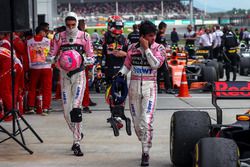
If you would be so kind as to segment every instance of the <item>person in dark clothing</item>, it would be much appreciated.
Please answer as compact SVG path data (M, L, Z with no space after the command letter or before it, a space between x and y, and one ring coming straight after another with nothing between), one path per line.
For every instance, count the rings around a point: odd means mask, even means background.
M167 44L167 43L165 35L165 32L167 28L167 24L163 22L161 22L158 26L158 32L156 36L156 40L155 41L160 44L162 44L165 48Z
M126 38L122 34L115 36L113 36L112 32L108 31L107 31L104 36L103 51L103 56L105 56L105 76L107 85L111 85L113 80L114 75L116 75L122 66L123 66L126 55L127 47L127 43Z
M165 59L165 61L162 65L157 71L157 79L158 89L158 93L162 93L161 89L160 88L160 82L162 75L163 75L165 91L167 93L171 93L171 94L175 93L171 88L171 83L170 79L169 72L167 65L167 61ZM167 24L163 22L161 22L158 27L158 33L157 33L155 42L164 46L166 46L167 42L166 44L165 32L167 28Z
M106 88L107 88L111 87L114 79L117 75L121 68L124 64L124 61L127 55L127 40L123 34L123 28L124 26L122 18L119 16L115 15L109 17L108 20L107 32L104 34L103 49L103 55L105 59L105 71L104 69L106 84ZM110 124L112 120L115 120L116 126L121 128L123 125L122 120L120 116L115 116L115 118L111 117L107 119L108 124L109 122ZM122 110L118 111L116 107L110 101L110 111L113 116L114 111L116 111L119 113L124 112L124 104L116 105Z
M106 83L108 86L112 84L113 78L119 71L122 66L123 66L126 55L127 47L127 41L124 35L123 34L123 30L124 24L123 26L122 18L119 16L110 16L108 20L108 24L107 31L104 35L103 48L103 55L105 58L105 73Z
M171 37L172 45L177 45L178 46L179 37L177 32L175 27L174 29L173 27L173 31L171 33Z
M184 39L186 40L185 49L188 53L189 58L194 58L195 54L194 48L196 39L196 34L194 30L193 32L193 28L192 25L188 25L187 27L187 31L184 35Z
M239 41L242 41L243 39L244 29L242 27L240 30L239 37Z
M139 36L138 26L139 25L135 24L133 26L133 32L131 32L128 36L128 43L131 44L139 42L140 34Z
M224 29L224 34L222 38L222 45L224 49L224 59L225 65L226 77L226 81L229 81L230 79L230 71L234 72L233 73L233 81L237 80L236 79L237 67L237 65L239 61L239 57L237 53L237 49L238 43L236 35L232 32L228 26L225 26Z

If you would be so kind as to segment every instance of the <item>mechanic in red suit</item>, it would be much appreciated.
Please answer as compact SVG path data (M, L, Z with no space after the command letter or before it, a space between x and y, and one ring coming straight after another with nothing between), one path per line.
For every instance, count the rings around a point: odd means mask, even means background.
M8 40L8 34L2 33L0 35L0 63L1 61L0 65L0 97L2 98L4 106L6 112L11 110L12 108L12 95L11 91L12 86L11 81L11 60L10 43ZM15 82L15 106L17 100L16 98L19 92L19 88L23 88L22 79L23 69L21 61L16 57L15 52L14 54ZM6 118L5 120L7 121L12 119L11 115L10 117ZM15 108L17 107L16 105Z
M42 103L42 112L36 114L40 114L44 116L48 115L51 102L52 78L52 71L51 64L50 64L46 62L46 58L50 50L50 46L51 44L50 39L46 38L46 34L44 30L40 27L38 26L36 29L36 34L34 37L27 41L27 49L29 61L29 65L30 81L29 86L28 99L29 113L34 113L35 108L36 90L41 88L42 98L43 96Z

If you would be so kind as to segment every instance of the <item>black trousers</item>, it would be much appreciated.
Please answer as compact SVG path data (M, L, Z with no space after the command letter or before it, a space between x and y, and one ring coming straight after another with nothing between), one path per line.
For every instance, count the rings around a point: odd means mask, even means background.
M237 67L239 61L239 57L237 53L230 53L227 51L225 51L224 59L225 65L226 76L226 80L229 81L230 79L230 73L232 70L233 74L233 81L237 80L236 79Z
M217 59L218 62L222 62L223 61L222 54L222 48L221 47L217 47L213 49L213 56L216 60Z
M171 83L170 78L169 71L165 63L166 62L164 62L161 67L157 70L157 77L158 91L160 88L160 80L163 74L164 83L165 91L171 88Z

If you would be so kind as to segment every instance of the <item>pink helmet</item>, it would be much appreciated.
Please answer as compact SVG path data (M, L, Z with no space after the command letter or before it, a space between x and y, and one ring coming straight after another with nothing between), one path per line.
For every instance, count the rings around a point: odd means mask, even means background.
M66 50L68 51L64 51L59 58L58 63L59 67L64 70L68 72L71 71L72 71L80 67L82 63L82 57L77 51L73 50Z

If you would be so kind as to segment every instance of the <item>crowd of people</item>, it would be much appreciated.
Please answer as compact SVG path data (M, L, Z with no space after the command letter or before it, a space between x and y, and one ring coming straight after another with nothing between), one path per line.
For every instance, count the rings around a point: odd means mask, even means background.
M248 28L241 28L240 31L236 28L234 31L231 26L225 26L222 30L219 24L215 26L211 27L205 27L201 28L196 32L192 31L192 26L188 26L188 31L184 35L185 40L186 38L186 50L191 53L189 53L190 58L195 53L189 47L190 45L193 46L195 45L195 41L198 39L199 48L204 50L208 50L209 52L207 59L217 59L218 62L222 62L224 65L226 76L226 81L230 81L230 72L233 72L233 77L232 81L236 81L236 76L238 66L240 59L240 57L238 53L237 54L237 49L240 43L245 43L246 47L249 47L249 44L250 34L247 29Z
M65 18L65 26L57 28L55 32L49 31L49 23L42 23L36 28L34 36L32 33L13 33L14 37L13 45L14 47L15 94L14 99L14 108L16 108L22 113L32 114L36 113L43 116L49 115L51 108L52 84L53 72L57 67L60 72L60 81L62 101L63 105L64 117L73 135L73 144L71 148L75 156L83 156L80 144L84 136L82 132L82 113L86 97L90 101L87 91L88 86L87 69L95 63L91 36L85 32L85 24L84 20L78 20L75 12L69 12ZM136 133L142 145L142 157L141 166L149 166L149 151L152 145L152 140L153 122L152 118L155 110L157 91L156 80L157 69L162 65L165 60L165 47L155 42L155 38L157 31L156 25L149 21L143 21L139 27L134 26L134 37L129 46L126 38L123 34L123 24L121 16L110 16L108 22L108 27L103 39L103 56L105 56L105 74L107 87L111 86L110 110L113 115L114 109L116 114L115 119L119 120L118 118L124 115L124 105L126 96L120 98L119 91L125 90L113 90L114 80L118 85L117 78L121 79L125 81L127 73L131 70L131 78L130 85L135 85L129 88L128 95L130 99L131 112L136 114L132 115ZM1 117L13 108L11 96L11 81L12 77L11 72L11 33L0 33L0 58L2 63L0 65L0 86L1 84L0 96L3 102L4 109L1 113ZM22 110L18 104L25 104L19 96L23 96L28 92L26 108L28 109ZM139 72L142 67L139 63L143 61L143 68L147 68L149 72ZM36 98L39 94L41 105L36 103ZM145 81L145 85L137 84ZM12 116L10 113L9 119L10 121ZM127 85L127 82L122 83ZM97 37L92 35L93 38Z
M118 7L120 16L121 15L131 15L135 16L135 18L140 15L161 15L161 3L160 1L156 1L136 2L132 1L130 2L119 2L119 6ZM89 3L82 3L78 4L72 3L71 6L71 10L76 12L78 16L85 16L85 17L94 15L95 16L108 16L116 12L116 4L111 2L107 3L96 3L93 2ZM168 2L169 1L164 1L164 18L169 19L180 19L187 18L190 12L189 11L189 5L185 5L178 1L174 1ZM58 4L58 15L62 17L62 19L67 12L68 10L68 4ZM194 8L194 14L196 18L199 18L204 12L198 9L199 8Z
M83 136L81 123L83 112L92 113L88 107L96 104L90 100L88 81L88 71L95 62L92 42L97 42L102 41L102 55L105 59L104 71L107 88L112 87L115 81L115 84L120 84L122 79L126 81L126 76L131 70L131 76L130 87L128 91L130 109L136 134L142 145L142 159L141 166L149 166L149 151L152 146L153 116L156 107L157 91L161 94L160 85L160 79L163 74L165 85L165 93L175 93L172 89L169 74L165 46L167 46L166 37L165 33L168 25L162 21L157 28L151 21L143 21L141 24L133 26L133 30L126 39L123 33L124 22L120 16L113 16L109 17L107 30L101 39L96 29L91 35L85 32L85 20L77 20L77 13L69 12L65 18L65 26L57 28L54 32L49 29L49 23L41 23L36 29L35 36L31 32L13 33L14 38L13 42L15 54L14 56L15 68L15 95L14 102L16 107L22 112L28 114L32 114L36 113L40 115L47 116L51 110L51 102L53 79L53 73L59 69L60 77L55 77L60 81L61 93L65 119L69 127L73 134L73 141L72 150L76 156L83 156L80 146ZM239 40L243 40L249 43L250 35L246 28L239 31L233 32L229 27L225 26L222 32L220 25L215 26L212 30L207 28L194 32L190 24L184 36L186 43L185 49L189 52L189 46L194 45L199 35L199 46L210 51L209 59L217 58L218 61L224 61L225 65L227 82L230 80L230 71L234 72L233 81L236 80L237 61L238 61L237 53L231 54L230 50L234 49L239 45ZM11 87L11 73L10 66L11 62L10 43L10 33L0 33L0 58L2 62L0 66L0 84L1 88L0 93L5 111L1 113L0 117L3 117L4 112L12 110ZM124 115L124 106L126 97L122 97L124 92L120 94L111 88L111 94L112 98L105 100L110 102L111 113L117 118L117 123L122 128L122 122L118 119ZM179 35L174 27L171 36L172 44L178 45ZM42 97L40 100L43 104L39 107L36 102L37 96ZM25 96L27 91L27 103L23 102L21 97ZM116 83L116 78L120 78L119 83ZM24 111L20 104L25 104ZM193 55L189 54L191 59Z

